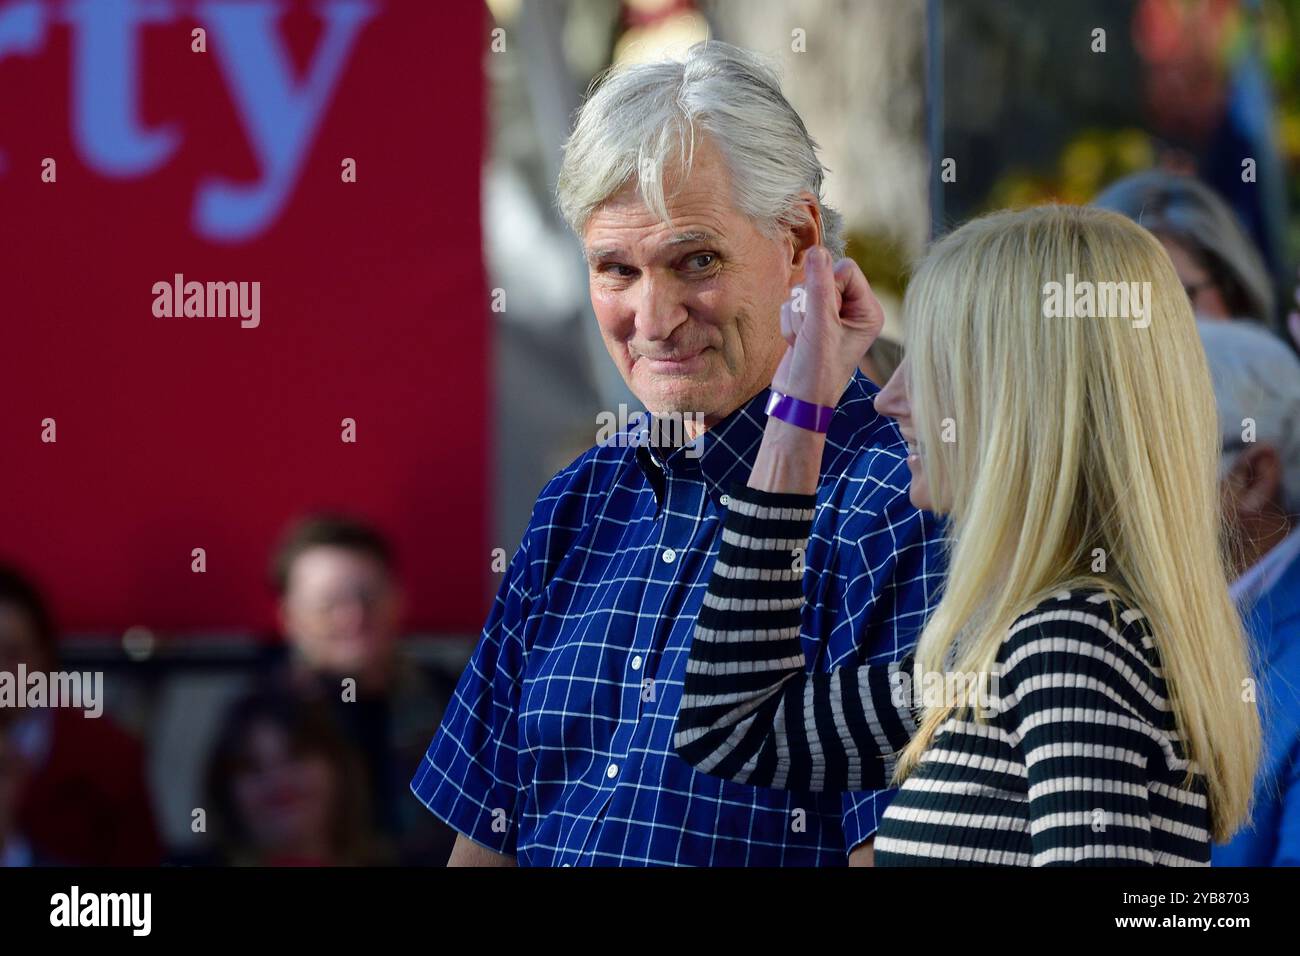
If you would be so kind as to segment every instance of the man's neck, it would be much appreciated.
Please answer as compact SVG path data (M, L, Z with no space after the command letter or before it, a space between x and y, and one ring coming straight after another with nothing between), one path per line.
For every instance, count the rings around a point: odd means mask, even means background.
M704 416L701 423L697 423L693 416L687 416L685 420L685 429L688 440L693 440L701 434L725 420L737 411L750 403L762 391L771 387L771 381L777 368L773 366L771 374L767 376L762 385L754 389L753 393L746 399L728 410Z

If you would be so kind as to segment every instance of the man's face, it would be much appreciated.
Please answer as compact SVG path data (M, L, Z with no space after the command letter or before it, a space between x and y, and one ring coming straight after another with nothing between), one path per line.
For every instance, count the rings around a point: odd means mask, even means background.
M793 284L803 280L803 248L793 232L765 235L733 202L730 175L719 151L705 136L698 139L692 170L684 183L668 182L670 223L658 220L630 185L599 207L586 224L583 239L589 265L591 300L606 346L631 390L653 414L702 413L706 426L717 423L769 384L786 346L779 329L779 311Z
M383 674L392 657L400 624L401 598L384 564L367 554L332 546L317 546L304 551L293 561L281 606L281 625L291 642L312 669L336 676L352 676L364 681Z

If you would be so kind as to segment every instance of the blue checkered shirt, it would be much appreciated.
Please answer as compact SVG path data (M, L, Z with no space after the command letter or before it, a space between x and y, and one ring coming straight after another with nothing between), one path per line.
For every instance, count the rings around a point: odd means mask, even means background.
M766 390L689 445L669 452L618 440L588 451L549 482L539 496L519 550L509 565L483 633L444 719L411 783L412 791L432 812L473 841L529 865L673 865L732 866L844 865L849 850L873 834L894 790L837 795L752 788L697 773L673 752L673 731L694 624L717 555L727 488L747 481L764 430ZM913 646L943 577L942 552L934 520L909 504L905 446L894 422L874 412L875 386L859 373L849 384L831 422L806 562L803 644L811 668L830 668L897 660Z

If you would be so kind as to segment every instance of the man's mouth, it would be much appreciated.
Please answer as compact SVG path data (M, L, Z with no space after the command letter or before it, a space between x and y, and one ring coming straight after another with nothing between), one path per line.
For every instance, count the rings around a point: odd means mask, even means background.
M658 374L684 374L699 370L704 364L707 347L692 351L670 353L660 356L649 354L638 354L636 360L636 364L645 364L648 371Z

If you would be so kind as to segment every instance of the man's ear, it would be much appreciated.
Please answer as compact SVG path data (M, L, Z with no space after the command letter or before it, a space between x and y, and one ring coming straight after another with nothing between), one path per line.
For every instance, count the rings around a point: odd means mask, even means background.
M1232 487L1237 506L1241 512L1258 514L1276 506L1281 490L1283 477L1281 460L1275 448L1266 442L1247 445L1239 455L1229 472L1228 479Z
M804 270L806 252L823 241L823 226L820 206L816 197L810 191L803 191L796 200L791 215L794 221L787 226L787 235L791 245L791 285L802 283L805 279Z

